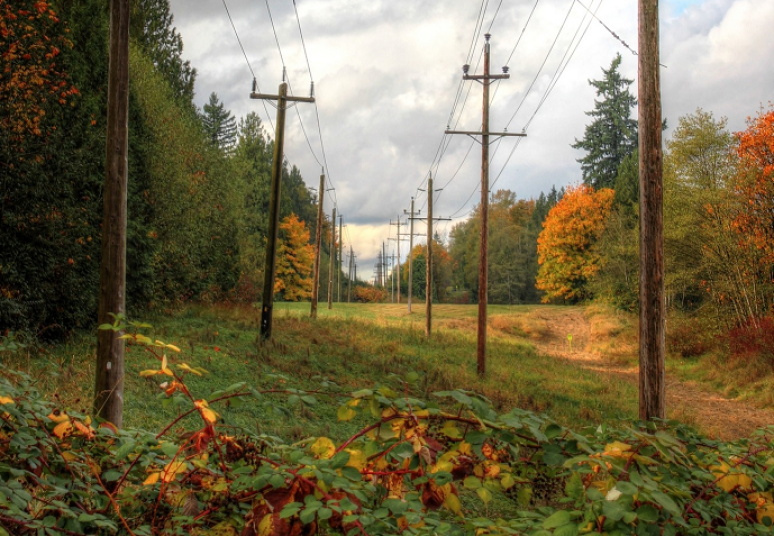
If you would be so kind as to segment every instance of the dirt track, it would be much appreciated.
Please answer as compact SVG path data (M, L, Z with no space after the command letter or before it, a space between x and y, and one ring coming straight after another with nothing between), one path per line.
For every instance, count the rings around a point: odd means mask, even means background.
M753 430L774 423L774 410L757 408L745 403L726 398L692 382L683 382L668 374L666 391L668 417L697 426L705 433L727 440L748 436ZM589 322L580 308L542 310L537 317L545 322L547 337L533 342L539 351L553 357L577 362L579 366L604 374L619 376L634 384L638 383L638 371L636 367L625 367L617 366L605 360L600 355L587 351L591 346L591 330ZM568 332L573 334L572 351L566 338Z

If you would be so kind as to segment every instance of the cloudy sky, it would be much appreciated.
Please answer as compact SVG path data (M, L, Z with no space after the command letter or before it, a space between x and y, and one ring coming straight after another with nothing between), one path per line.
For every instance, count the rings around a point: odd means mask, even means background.
M294 0L309 59L304 54L293 0L179 0L170 0L176 25L184 40L184 56L197 68L196 101L201 107L214 91L237 118L257 111L272 137L276 110L249 96L254 71L261 92L276 93L285 64L293 94L307 96L313 79L317 104L300 104L287 114L285 147L287 160L299 167L308 185L317 188L322 162L334 189L324 200L328 215L334 200L345 221L345 247L354 246L360 279L369 277L382 242L396 233L388 223L408 208L412 195L424 215L426 178L432 171L437 189L434 215L456 219L435 224L444 235L480 201L480 146L467 136L443 136L447 125L460 130L478 130L481 122L481 86L474 82L461 83L462 65L470 62L472 74L482 72L483 33L491 33L492 72L507 64L512 78L494 85L490 125L493 131L527 132L527 138L507 138L492 146L491 171L492 190L511 189L520 198L536 197L542 191L580 181L579 152L569 145L582 136L596 95L587 80L600 78L618 52L622 55L621 73L635 81L631 89L636 96L637 59L625 45L637 48L637 0ZM770 36L774 2L754 0L661 0L660 5L663 114L674 127L679 117L700 108L728 118L730 130L744 129L746 119L774 99L774 41ZM243 46L244 55L228 17L227 8ZM415 232L425 232L424 223L418 223ZM591 17L590 9L610 30Z

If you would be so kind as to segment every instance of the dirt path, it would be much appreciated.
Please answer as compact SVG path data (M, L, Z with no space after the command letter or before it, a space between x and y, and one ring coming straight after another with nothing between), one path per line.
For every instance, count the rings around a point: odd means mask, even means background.
M774 410L753 407L746 403L726 398L693 382L683 382L668 373L666 391L668 417L700 427L707 434L727 440L748 436L753 430L774 423ZM598 354L588 351L592 347L591 326L583 311L577 308L567 309L548 309L537 312L536 317L545 323L544 337L534 343L539 351L550 356L578 362L581 367L601 373L618 376L634 384L638 383L638 371L636 367L622 367L606 361ZM572 333L572 352L567 337Z

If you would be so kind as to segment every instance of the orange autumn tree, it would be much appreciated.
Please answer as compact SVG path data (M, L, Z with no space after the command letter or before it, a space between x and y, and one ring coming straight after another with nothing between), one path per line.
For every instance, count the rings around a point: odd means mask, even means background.
M279 229L280 233L277 260L276 274L274 290L275 294L280 294L283 299L289 301L297 301L310 298L313 282L311 275L314 257L314 247L309 243L310 233L303 221L294 214L283 218Z
M2 59L0 70L0 127L7 142L21 151L20 143L31 137L44 137L51 126L45 127L44 118L51 104L65 105L72 95L78 94L78 90L70 83L69 78L60 65L61 50L73 46L66 36L67 31L48 2L31 0L0 0L0 40L3 44L0 55Z
M614 194L613 190L604 188L597 191L587 185L581 185L574 187L569 187L560 202L549 211L538 239L538 259L539 267L536 286L545 293L542 300L546 302L562 300L575 302L589 297L587 283L599 271L600 257L593 247L603 231L607 217L610 212Z
M742 199L741 208L734 221L734 225L741 237L742 242L748 246L757 249L763 256L763 261L769 265L774 264L774 107L768 111L761 111L757 117L748 119L748 128L744 131L735 134L738 140L737 153L739 160L739 171L736 176L734 188L736 193Z

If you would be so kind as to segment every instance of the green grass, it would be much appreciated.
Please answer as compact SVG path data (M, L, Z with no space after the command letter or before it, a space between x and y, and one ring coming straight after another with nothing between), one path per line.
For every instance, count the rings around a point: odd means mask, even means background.
M481 392L491 399L498 412L515 406L545 413L562 424L575 427L635 418L637 395L635 387L619 379L580 369L576 364L538 355L519 327L519 319L539 306L490 306L490 317L499 319L490 329L486 377L476 375L476 305L434 305L434 335L429 342L425 336L424 304L414 304L414 312L408 315L405 304L335 304L331 311L322 304L317 321L308 319L309 303L278 303L275 307L273 342L262 345L259 334L259 310L249 307L189 307L171 315L144 319L155 326L148 336L178 345L184 351L174 358L210 372L204 377L187 376L186 381L195 398L206 398L212 392L243 381L260 389L319 389L322 382L329 379L347 392L378 384L400 385L397 378L416 371L420 377L411 394L431 399L434 391L460 388ZM59 397L65 407L87 410L93 391L94 333L80 334L68 343L49 348L29 347L3 358L7 367L25 370L37 380L39 389L50 396ZM263 404L250 403L228 409L216 408L232 426L296 439L316 434L341 439L360 423L338 423L335 417L336 403L308 407L302 404L287 407L291 415L283 415ZM162 377L140 378L139 371L159 367L141 347L133 346L128 351L125 396L125 426L157 430L173 420L178 410L164 403L159 385ZM275 396L276 405L286 407L287 394Z

